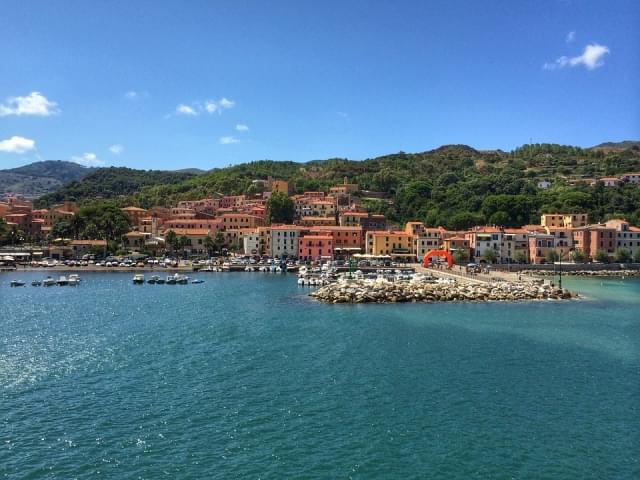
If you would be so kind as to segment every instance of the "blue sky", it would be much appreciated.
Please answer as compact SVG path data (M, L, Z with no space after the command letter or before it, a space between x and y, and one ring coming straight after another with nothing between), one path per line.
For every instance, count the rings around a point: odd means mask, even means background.
M334 157L360 159L399 151L416 152L451 143L464 143L482 149L509 149L530 141L590 146L601 142L640 138L640 4L636 1L541 0L534 2L498 1L239 1L61 1L3 0L0 18L0 168L9 168L41 159L66 159L92 165L123 165L139 168L209 168L265 158L302 161Z

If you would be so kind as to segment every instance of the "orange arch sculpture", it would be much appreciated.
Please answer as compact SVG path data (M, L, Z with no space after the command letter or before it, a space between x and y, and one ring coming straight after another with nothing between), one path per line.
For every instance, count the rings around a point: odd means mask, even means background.
M445 257L447 261L449 270L453 266L454 262L453 257L448 251L444 250L431 250L427 252L423 259L423 267L427 268L429 265L429 261L431 257Z

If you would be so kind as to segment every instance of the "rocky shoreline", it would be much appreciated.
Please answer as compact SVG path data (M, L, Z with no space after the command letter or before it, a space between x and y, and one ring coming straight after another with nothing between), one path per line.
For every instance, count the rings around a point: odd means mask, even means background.
M324 303L367 303L434 302L461 302L508 301L545 300L549 299L558 300L575 298L578 296L568 291L547 285L535 285L527 283L498 282L490 284L473 284L456 282L444 283L399 283L357 280L346 282L337 282L321 287L309 295Z
M583 276L606 277L618 277L622 276L629 277L640 277L640 270L634 270L627 269L623 270L588 270L562 271L562 276ZM558 275L558 272L550 271L536 271L534 275L543 276L549 276Z

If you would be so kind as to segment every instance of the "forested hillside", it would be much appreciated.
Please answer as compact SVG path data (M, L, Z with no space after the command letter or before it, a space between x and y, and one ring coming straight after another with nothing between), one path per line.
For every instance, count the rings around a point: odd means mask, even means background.
M539 213L554 211L588 212L593 220L603 220L610 216L625 216L637 224L640 220L640 185L624 184L618 187L606 188L600 183L590 187L588 179L640 170L640 148L635 144L628 148L607 149L595 148L591 149L547 144L523 145L511 152L493 151L479 151L464 145L445 146L431 151L416 154L400 153L359 161L336 159L313 161L307 163L259 161L213 170L200 175L138 171L127 169L101 169L83 179L43 198L41 204L68 199L84 200L97 197L119 197L121 203L132 203L146 208L156 205L170 205L180 200L201 198L217 194L255 193L261 188L251 182L255 179L265 179L269 176L290 181L295 191L324 190L346 178L360 185L362 201L370 210L386 214L393 221L402 222L409 219L423 220L430 225L441 225L456 229L484 223L512 226L539 221ZM552 181L551 188L544 190L537 187L537 182L543 179ZM382 193L373 195L366 191Z
M80 202L92 199L101 198L105 199L133 195L146 187L158 185L172 185L184 182L196 175L192 173L148 170L138 170L122 167L98 168L80 181L72 182L57 190L38 199L35 206L44 207L66 200L75 200Z

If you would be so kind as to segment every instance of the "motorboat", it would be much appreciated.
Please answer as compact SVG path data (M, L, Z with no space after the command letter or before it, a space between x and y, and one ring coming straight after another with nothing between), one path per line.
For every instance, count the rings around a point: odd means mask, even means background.
M78 284L81 280L81 279L79 275L74 273L72 274L70 274L68 278L69 278L70 282L72 280L77 282Z
M147 283L151 284L155 284L159 283L160 277L157 275L153 275L148 281L147 279Z
M133 284L144 284L145 282L145 278L144 274L140 273L138 273L134 275L132 280L133 282Z
M166 279L166 284L169 285L174 285L177 283L176 279L174 275L168 275Z
M204 280L200 279L195 279L190 282L193 284L200 284L204 283Z
M25 282L21 280L14 280L10 282L10 286L12 287L16 287L25 286Z
M33 280L31 283L32 286L40 286L42 285L42 281L37 280Z
M71 275L68 279L68 285L71 286L75 286L79 285L80 281L79 277Z
M53 286L57 284L56 280L49 276L45 279L42 281L44 287Z
M58 286L65 286L69 284L69 281L67 277L63 275L61 276L60 276L56 282Z

